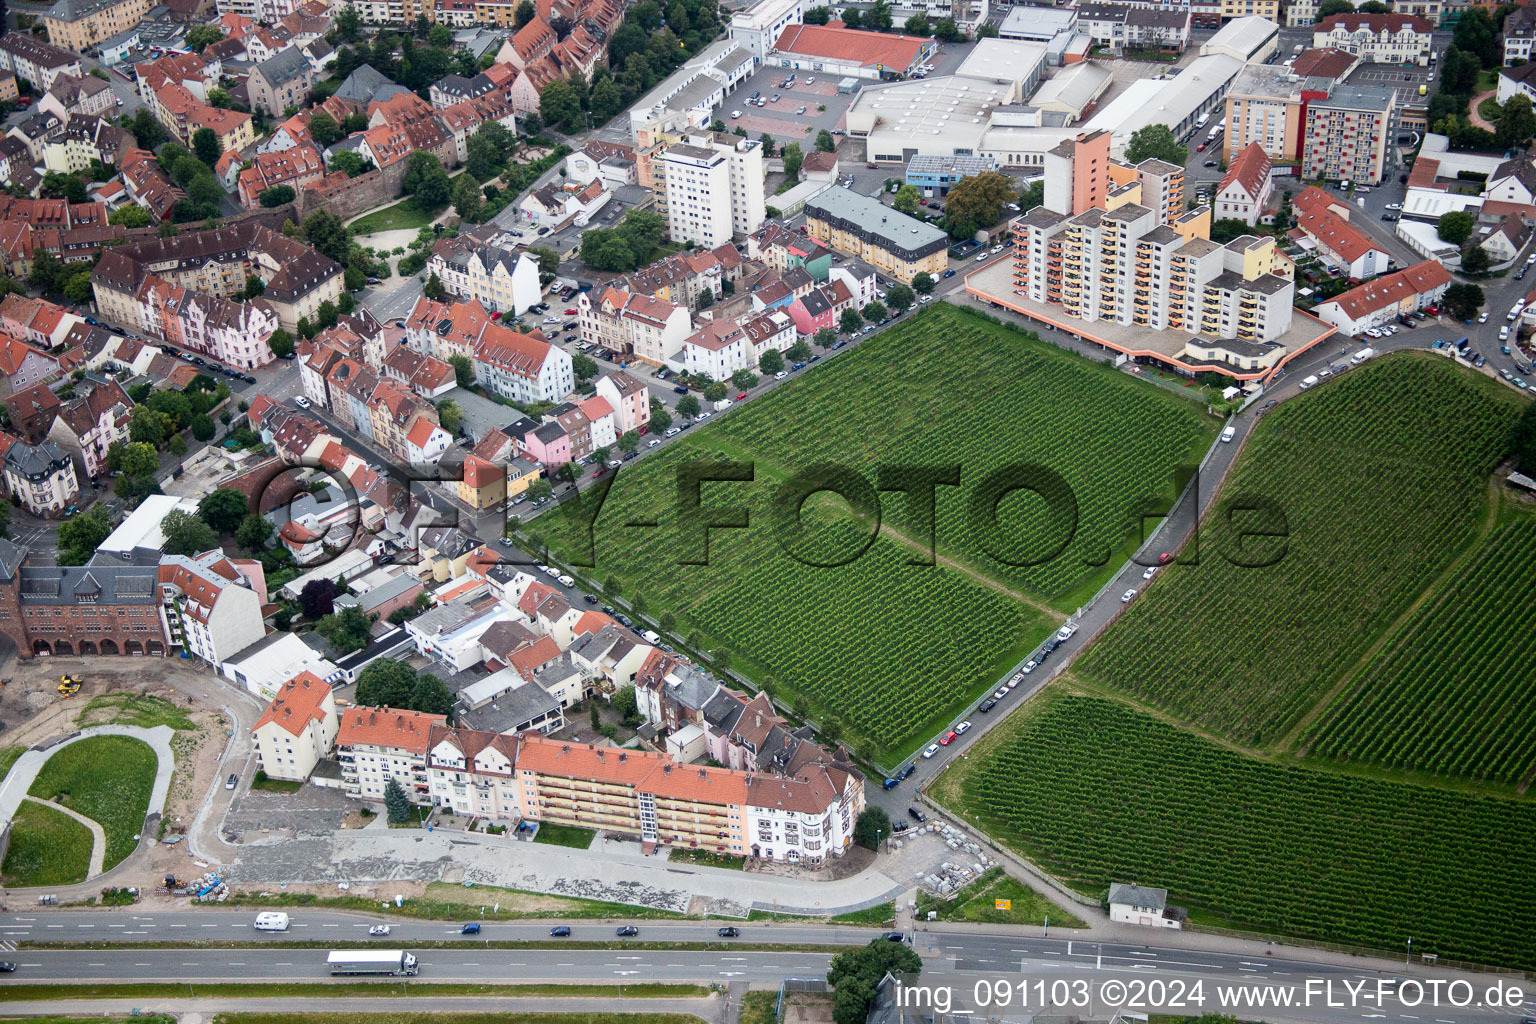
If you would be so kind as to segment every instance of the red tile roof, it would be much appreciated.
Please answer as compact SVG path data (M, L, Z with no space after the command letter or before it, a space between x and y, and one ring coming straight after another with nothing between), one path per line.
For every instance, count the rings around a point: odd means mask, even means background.
M1433 25L1425 19L1417 16L1397 14L1370 14L1348 13L1332 15L1314 23L1314 32L1330 33L1335 26L1342 25L1347 31L1354 32L1364 29L1379 34L1384 32L1395 34L1406 27L1418 33L1428 34L1434 31Z
M1429 260L1414 265L1397 272L1374 279L1342 293L1329 301L1337 304L1350 319L1357 320L1373 312L1388 307L1397 308L1402 300L1410 296L1429 292L1437 288L1451 284L1453 279L1449 271L1439 261Z
M407 750L416 754L426 754L430 729L446 723L446 716L382 707L360 707L349 708L342 714L336 741L339 746L367 745Z
M1232 183L1238 183L1248 195L1256 201L1261 195L1265 181L1268 177L1272 166L1271 160L1261 144L1252 141L1232 163L1217 190L1218 194L1223 191Z
M832 21L825 25L790 25L782 32L773 48L780 51L869 66L878 64L896 71L904 71L916 61L924 46L936 42L928 37L892 35L847 28L841 21Z
M1334 211L1333 207L1341 205L1332 195L1312 185L1291 200L1296 213L1296 223L1306 234L1347 261L1353 262L1372 250L1383 251L1370 238L1354 227L1342 216Z
M256 730L269 723L274 723L294 735L301 735L312 721L323 722L325 718L324 701L331 692L331 687L311 672L305 671L283 684L256 726Z

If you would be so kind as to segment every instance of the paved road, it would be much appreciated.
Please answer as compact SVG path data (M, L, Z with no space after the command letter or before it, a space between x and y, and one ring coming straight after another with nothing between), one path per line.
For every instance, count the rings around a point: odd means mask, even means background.
M1219 1009L1225 987L1252 989L1262 986L1300 991L1300 986L1332 984L1337 996L1345 984L1392 985L1404 977L1453 979L1459 976L1417 967L1401 972L1390 964L1355 961L1340 965L1265 955L1186 950L1150 944L1105 943L979 931L916 932L915 947L925 960L923 983L940 988L956 1008L978 1008L978 999L1004 985L1017 1005L1021 992L1035 1009L1050 1005L1052 996L1068 1004L1084 992L1101 1000L1118 985L1149 986L1148 992L1200 992L1203 1004L1185 1004L1185 1010ZM828 954L724 949L690 952L645 949L555 950L477 948L467 942L465 948L418 949L422 981L540 981L571 982L677 981L774 984L786 977L820 977L828 967ZM187 981L325 979L324 949L189 949L21 949L13 955L20 969L3 982L148 980ZM1471 1007L1452 1011L1397 1006L1317 1005L1263 1013L1264 1020L1341 1022L1382 1017L1452 1024L1510 1019L1510 1010ZM829 930L763 927L777 938ZM663 927L642 921L641 940L658 938ZM1492 979L1480 977L1467 980L1480 998ZM404 939L403 929L388 942Z

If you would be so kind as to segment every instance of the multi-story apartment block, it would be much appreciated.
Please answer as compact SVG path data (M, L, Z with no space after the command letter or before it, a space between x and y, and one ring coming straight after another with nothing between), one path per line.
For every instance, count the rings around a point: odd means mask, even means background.
M578 303L580 336L583 343L595 343L611 353L630 356L653 365L660 365L677 353L692 330L692 322L687 308L647 296L607 288L595 302L590 291L582 293Z
M946 269L948 236L938 228L895 211L876 200L834 185L805 204L806 235L834 250L859 258L876 269L907 284L921 271L937 277Z
M430 803L451 809L454 813L496 819L521 818L521 802L514 768L519 744L519 737L493 732L449 727L439 723L431 728L427 761Z
M722 133L692 133L682 136L682 141L656 155L653 169L659 207L664 207L670 237L677 242L690 242L711 249L730 241L733 235L751 234L761 227L767 215L761 142Z
M574 382L571 356L562 349L539 339L496 324L488 324L482 330L475 346L473 361L476 379L490 390L515 402L526 404L558 401L571 392Z
M1304 175L1308 180L1346 179L1367 185L1378 185L1387 171L1387 153L1397 128L1398 111L1395 88L1380 86L1358 86L1336 85L1328 97L1307 103L1303 161Z
M305 100L315 78L315 72L309 61L298 47L289 47L268 58L251 69L248 85L252 105L274 117L283 117L287 108L300 106Z
M297 191L325 176L325 163L317 147L307 143L268 153L258 153L253 157L251 166L238 172L237 193L241 204L252 210L259 206L262 191L286 184Z
M217 0L217 10L220 15L235 15L262 24L273 25L290 15L300 6L300 0Z
M447 290L462 299L476 301L488 311L520 315L542 299L538 262L532 255L494 244L483 244L465 236L451 239L441 239L435 244L428 265L429 272L436 274Z
M1358 54L1368 62L1428 66L1433 49L1432 42L1433 24L1424 18L1405 14L1365 14L1354 13L1332 15L1314 24L1313 46L1317 48L1331 47Z
M619 434L637 430L650 422L650 407L649 390L642 382L622 371L612 371L599 378L596 385L597 395L605 399L614 411L615 425Z
M16 78L28 80L35 89L50 90L59 75L83 76L83 70L79 55L69 50L46 43L26 33L11 31L0 37L0 69L12 72Z
M3 463L4 478L11 496L35 516L49 518L58 516L74 505L79 488L74 462L63 448L48 439L38 444L15 442L5 452Z
M1221 0L1221 15L1224 21L1240 17L1254 16L1274 22L1279 22L1279 0Z
M1285 23L1287 27L1306 27L1314 24L1319 6L1318 0L1290 0L1285 9Z
M93 118L110 110L115 106L115 97L109 83L90 75L80 78L60 74L38 105L38 111L53 114L67 123L74 119Z
M106 456L111 444L128 441L129 415L133 404L120 385L113 383L89 385L86 393L60 406L48 436L72 455L78 474L94 479L106 472Z
M258 759L258 769L271 779L301 781L307 779L318 762L329 753L337 735L338 720L332 688L311 672L304 671L281 686L252 732L253 747Z
M1303 113L1308 100L1326 97L1326 88L1306 90L1304 81L1295 80L1284 67L1258 64L1245 67L1234 80L1226 99L1226 128L1223 140L1223 161L1229 163L1250 144L1259 143L1273 160L1297 160L1304 135Z
M359 706L346 709L342 716L336 737L337 753L346 790L350 795L380 802L390 779L396 779L414 803L426 804L431 802L427 762L430 735L433 729L446 724L446 716L380 707Z
M47 31L49 40L53 45L83 53L122 32L137 27L149 10L149 0L62 0L44 11L40 17Z
M1314 243L1317 254L1352 278L1363 281L1387 270L1391 258L1372 238L1349 222L1350 208L1348 202L1318 187L1308 187L1292 199L1296 226Z
M261 564L253 560L227 558L218 549L195 556L162 556L158 579L168 631L173 643L217 669L228 658L262 639L265 634L261 609L267 598Z
M190 147L192 138L199 129L208 128L214 131L226 152L240 152L255 142L252 114L215 107L197 98L186 86L172 82L164 85L153 93L153 109L164 126L183 145Z
M48 170L64 173L75 173L89 168L93 161L116 166L124 152L125 131L101 117L77 117L70 118L61 134L45 143L43 150L43 163Z

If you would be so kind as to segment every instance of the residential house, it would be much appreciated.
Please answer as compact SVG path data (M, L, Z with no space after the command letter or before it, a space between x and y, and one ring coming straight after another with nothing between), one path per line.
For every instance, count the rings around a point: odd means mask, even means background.
M1318 305L1312 311L1313 315L1338 327L1343 335L1360 335L1370 328L1389 323L1398 316L1418 311L1439 302L1453 281L1451 274L1439 261L1428 260L1364 283Z
M3 473L9 493L35 516L46 518L57 517L73 506L80 489L73 462L68 453L52 441L45 440L38 444L16 441L4 452Z
M366 800L382 802L389 781L397 781L413 803L424 804L430 802L426 760L432 728L446 724L446 716L384 707L348 707L342 714L336 737L337 758L341 765L344 785L349 795Z
M1212 199L1213 215L1216 219L1238 219L1251 226L1256 225L1273 193L1272 162L1261 143L1251 142L1229 166Z
M649 390L642 382L621 370L606 373L596 381L596 394L605 399L613 410L617 431L620 435L637 430L650 422L650 405Z
M36 89L45 91L51 89L59 75L83 76L83 70L79 55L59 46L46 43L27 33L10 30L0 37L0 69L11 72L19 79L26 79Z
M297 108L303 104L315 79L315 70L303 52L295 46L280 51L253 67L247 83L252 105L267 112L272 117L283 117L287 108Z
M172 641L218 670L226 660L263 638L265 631L261 609L268 599L261 563L254 560L229 558L217 549L196 556L164 555L160 561L158 581Z
M252 742L258 761L258 768L269 780L306 781L320 760L328 754L336 738L339 720L331 687L313 673L305 671L282 685L253 730Z
M78 475L95 479L105 474L107 453L112 444L129 441L129 418L133 403L118 382L89 384L85 393L61 405L48 436L72 456Z
M477 381L490 390L504 397L523 404L557 401L572 390L574 383L571 357L565 350L535 337L489 322L481 328L472 357Z
M1369 14L1351 13L1332 15L1314 23L1312 44L1315 48L1332 47L1361 55L1365 60L1376 63L1429 65L1432 51L1432 34L1435 27L1424 18L1405 14Z
M632 356L641 361L658 366L664 364L680 351L686 338L693 332L688 308L646 296L626 292L610 287L594 302L592 292L581 293L578 303L580 337L583 343L594 343L614 354Z
M1292 232L1294 238L1299 235L1311 241L1324 259L1345 271L1348 277L1361 281L1386 271L1390 257L1370 237L1349 223L1350 212L1346 203L1317 187L1309 187L1292 199L1296 225Z

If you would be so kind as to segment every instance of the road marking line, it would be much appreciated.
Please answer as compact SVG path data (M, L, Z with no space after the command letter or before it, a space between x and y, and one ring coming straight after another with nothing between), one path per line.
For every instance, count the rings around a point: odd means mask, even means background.
M80 924L76 926L79 928L93 928L96 926L93 924Z

